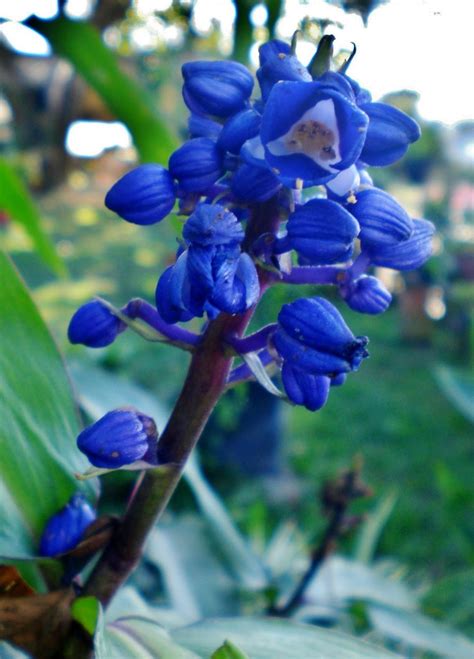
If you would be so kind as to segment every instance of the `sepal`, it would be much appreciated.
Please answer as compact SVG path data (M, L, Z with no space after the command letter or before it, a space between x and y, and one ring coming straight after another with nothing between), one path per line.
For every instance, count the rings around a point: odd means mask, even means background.
M223 172L222 156L214 141L204 137L198 137L190 140L177 149L171 156L169 162L169 170L173 177L177 179L180 189L184 192L203 192L219 179Z
M330 378L324 375L320 376L314 375L294 367L285 362L282 368L282 381L287 395L290 401L298 405L302 405L311 411L316 411L322 408L327 401L330 387Z
M435 232L435 226L430 222L423 219L413 219L414 230L410 238L403 242L393 245L385 245L375 246L367 251L371 261L375 265L402 271L414 270L420 267L428 260L432 253L433 248L432 239Z

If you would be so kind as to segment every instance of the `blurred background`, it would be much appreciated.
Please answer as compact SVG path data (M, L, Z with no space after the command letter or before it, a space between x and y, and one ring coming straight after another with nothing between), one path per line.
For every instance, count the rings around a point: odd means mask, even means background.
M335 34L335 60L342 63L356 43L358 50L348 73L372 91L373 97L398 106L418 120L424 133L402 161L389 168L371 170L375 183L392 193L413 216L429 218L438 227L434 256L422 270L401 274L387 270L380 274L395 298L391 309L381 317L365 317L340 308L354 333L369 335L371 357L344 387L333 390L328 403L319 413L286 406L252 383L228 393L220 403L202 439L200 453L206 475L226 503L235 521L257 551L286 532L308 551L326 525L317 501L322 484L361 455L364 461L364 478L375 493L360 511L381 510L372 559L391 559L399 572L422 590L426 612L450 621L466 632L474 633L473 459L474 385L474 131L472 90L467 69L472 44L468 2L451 0L333 0L218 0L0 0L0 243L12 256L66 358L78 391L89 392L89 405L100 404L106 390L114 401L133 387L159 401L164 417L176 399L189 357L128 333L108 349L97 351L67 345L66 328L72 313L82 303L99 294L120 307L135 295L153 301L157 277L174 256L181 221L173 217L157 226L139 227L123 222L104 209L103 198L110 185L140 161L165 162L186 132L186 109L181 98L180 64L190 59L234 58L256 69L259 45L271 37L289 40L296 29L301 30L296 53L308 64L322 34ZM253 326L273 321L282 303L316 290L275 288L263 299ZM112 510L129 489L130 479L122 474L105 479L104 509ZM194 515L195 508L187 485L182 483L170 507L178 520ZM341 552L350 555L358 538L353 532L342 543Z

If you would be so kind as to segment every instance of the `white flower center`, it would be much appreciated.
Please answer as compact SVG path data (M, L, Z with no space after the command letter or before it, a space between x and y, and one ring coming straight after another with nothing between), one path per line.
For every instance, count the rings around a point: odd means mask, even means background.
M331 172L338 171L331 166L337 163L341 160L339 148L339 134L333 99L328 99L319 102L303 114L289 129L285 134L267 144L267 148L274 156L280 156L301 153L307 156L324 169Z

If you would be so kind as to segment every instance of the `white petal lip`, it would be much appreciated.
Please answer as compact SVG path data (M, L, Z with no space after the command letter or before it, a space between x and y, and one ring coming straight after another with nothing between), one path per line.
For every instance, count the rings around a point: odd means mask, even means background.
M360 184L360 175L356 165L352 165L352 166L342 171L333 179L325 185L335 194L342 197L347 194L356 190Z
M333 99L327 99L318 102L301 116L289 129L285 134L270 142L266 145L271 154L275 156L284 156L295 154L289 151L286 143L290 138L292 133L298 124L312 120L323 124L333 132L335 139L333 146L336 155L332 160L323 160L318 154L310 155L306 153L302 154L313 160L318 165L327 171L333 173L338 173L338 170L330 166L336 164L341 161L341 157L339 149L340 139Z

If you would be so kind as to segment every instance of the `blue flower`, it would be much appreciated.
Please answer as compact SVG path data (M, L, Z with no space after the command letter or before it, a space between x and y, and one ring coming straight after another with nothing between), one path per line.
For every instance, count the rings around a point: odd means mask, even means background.
M372 276L363 275L345 287L341 287L341 292L345 300L350 308L361 313L372 314L372 315L384 312L390 305L392 298L391 294L377 278Z
M280 253L293 249L312 264L317 265L332 264L349 260L352 255L354 241L359 232L359 224L349 212L339 204L333 201L325 199L314 199L301 206L289 216L287 227L287 236L277 241L275 252Z
M98 300L93 300L81 306L76 312L71 319L68 329L68 335L69 341L73 344L82 344L92 348L97 348L104 347L112 343L120 332L124 331L126 327L125 324L112 314L108 307Z
M173 177L178 180L180 189L185 192L204 192L222 176L223 172L223 166L221 153L213 141L205 137L198 137L190 140L177 149L171 156L169 160L169 170Z
M240 200L252 202L263 202L274 196L282 186L281 182L269 169L258 167L244 163L237 170L234 174L231 181L231 189L234 195Z
M278 317L278 327L273 337L273 343L281 358L291 366L314 375L332 375L357 370L361 362L368 354L366 347L369 340L365 337L355 337L336 308L322 297L300 298L289 304L283 305Z
M304 406L311 411L316 411L322 408L325 404L329 395L330 383L330 378L324 375L314 375L303 370L293 367L285 361L282 368L282 380L287 397L295 404Z
M39 552L41 556L55 556L66 552L72 549L79 543L88 527L96 518L96 514L82 494L77 493L72 496L67 504L57 513L50 518L45 527L40 540Z
M231 314L242 313L255 304L259 297L260 289L256 268L251 258L245 253L241 253L240 244L244 237L244 232L240 223L234 214L218 204L203 204L198 205L195 211L187 221L183 230L183 235L188 247L179 257L176 264L163 273L158 283L156 295L157 308L164 319L170 323L188 319L187 314L200 317L209 309L214 316L216 309Z
M413 231L413 223L408 214L392 196L377 188L372 188L358 192L356 196L356 203L350 205L350 211L357 219L361 228L359 237L364 248L381 245L392 245L408 239Z
M343 170L332 179L325 184L327 191L328 197L342 203L346 202L358 189L361 183L361 175L359 170L356 165L351 165L348 169Z
M169 172L161 166L156 164L144 164L129 172L115 183L106 195L105 206L129 222L141 225L150 225L160 221L169 214L175 204L175 185Z
M183 64L182 71L184 80L183 97L186 104L191 111L198 114L211 115L219 117L227 117L245 108L253 88L253 78L245 66L236 62L228 61L196 61Z
M266 160L273 169L277 176L290 180L301 179L309 184L315 185L325 183L356 162L364 145L368 120L367 115L341 93L318 82L281 82L274 86L270 94L263 113L261 132L261 140L264 147Z
M189 243L202 246L221 245L240 244L244 237L244 231L241 224L233 213L222 206L217 204L213 205L209 204L199 204L194 212L187 221L183 230L183 237Z
M192 113L188 120L188 129L191 138L204 137L211 139L211 140L216 142L222 130L222 125L211 119L204 117Z
M276 39L262 45L259 49L260 66L257 70L256 74L260 85L263 100L266 101L274 85L280 81L298 81L311 82L312 80L310 73L291 51L290 45Z
M244 142L258 135L261 123L261 115L253 109L248 109L240 112L229 119L224 126L219 136L217 143L220 148L234 154L238 154Z
M96 422L82 431L77 438L77 446L88 458L93 465L100 468L118 468L138 462L152 464L157 464L156 454L157 450L158 434L153 419L132 408L119 408L108 413Z
M435 230L434 225L429 221L422 219L413 219L413 225L414 229L412 234L408 240L396 244L388 245L374 245L365 250L369 256L372 264L397 270L403 271L416 269L422 266L432 254L432 240Z
M385 103L363 103L360 108L369 116L369 124L365 143L360 157L363 162L372 166L383 166L391 164L400 159L406 152L409 144L419 139L421 132L417 122L400 110Z

